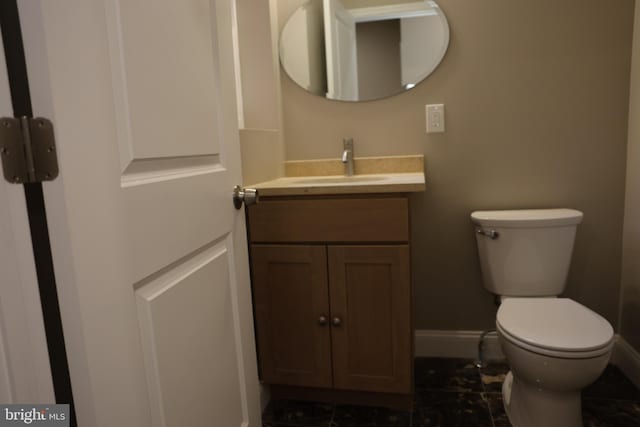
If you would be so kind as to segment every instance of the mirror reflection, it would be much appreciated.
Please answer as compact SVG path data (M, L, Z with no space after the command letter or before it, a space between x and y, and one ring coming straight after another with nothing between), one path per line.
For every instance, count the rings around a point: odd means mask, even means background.
M301 87L314 94L335 100L348 101L364 101L384 98L412 88L432 73L444 57L449 41L449 27L445 16L435 1L387 0L308 0L292 14L283 29L280 41L280 57L281 63L288 76Z

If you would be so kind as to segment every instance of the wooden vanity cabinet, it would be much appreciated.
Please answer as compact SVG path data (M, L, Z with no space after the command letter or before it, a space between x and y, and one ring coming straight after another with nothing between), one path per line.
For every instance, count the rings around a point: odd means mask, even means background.
M267 383L320 387L332 387L331 340L329 322L329 292L327 286L327 255L325 246L298 246L252 245L251 252L255 318L262 380Z
M408 245L395 246L328 246L328 254L330 306L332 319L340 319L340 326L332 325L333 386L337 389L395 393L411 393L412 340L409 257Z
M413 345L412 340L408 199L403 196L367 196L343 198L265 198L248 210L252 279L259 362L262 382L273 385L304 387L318 389L409 396L412 392ZM351 393L350 402L357 403L358 399Z

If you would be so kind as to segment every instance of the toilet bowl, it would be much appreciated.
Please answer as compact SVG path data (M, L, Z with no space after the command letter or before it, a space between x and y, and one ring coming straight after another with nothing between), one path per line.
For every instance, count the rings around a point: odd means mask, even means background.
M613 330L607 320L587 308L570 299L552 298L516 298L505 300L499 309L496 324L500 344L511 369L503 385L503 398L506 411L514 427L582 427L581 406L581 390L599 377L607 366L613 346Z
M485 211L471 213L471 220L476 226L476 236L484 287L502 300L496 319L496 327L500 344L511 369L504 382L502 392L506 412L513 427L582 427L581 390L599 377L607 366L613 346L613 329L607 320L588 308L568 298L557 298L565 289L577 226L582 221L583 213L570 209L539 209L535 210Z

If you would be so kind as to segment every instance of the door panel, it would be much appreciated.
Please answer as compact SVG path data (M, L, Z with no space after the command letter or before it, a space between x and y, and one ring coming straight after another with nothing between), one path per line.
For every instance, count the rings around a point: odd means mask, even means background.
M222 169L204 174L144 183L126 187L121 190L126 207L128 246L133 259L131 277L132 284L141 281L160 270L206 246L211 244L229 233L229 225L232 224L235 213L230 201L231 178L227 170ZM190 208L198 205L198 209Z
M215 9L209 0L172 1L168 0L150 2L144 0L128 1L106 0L106 19L115 109L117 137L122 169L121 184L130 222L129 231L134 256L141 254L135 263L134 282L141 280L189 253L208 244L225 233L234 212L222 211L225 217L214 223L208 218L214 210L216 199L226 196L235 183L229 179L229 171L222 151L221 138L229 137L231 131L220 117L223 100L219 87L220 75L216 29L212 22L216 19ZM211 186L212 179L224 185ZM209 225L204 229L193 225ZM197 205L202 209L187 209Z
M157 0L150 4L145 1L128 1L112 0L106 2L110 49L116 104L121 151L131 156L122 168L131 168L131 160L135 163L153 159L193 156L211 156L213 163L220 150L218 129L219 115L219 101L216 36L213 24L215 16L209 0L191 0L185 1Z
M332 329L334 387L339 389L402 393L411 393L411 366L412 362L411 339L409 246L329 246L328 251L332 317L341 319L341 325Z
M331 372L331 347L329 323L329 297L328 292L326 246L294 246L252 245L251 249L254 296L261 373L263 381L272 384L330 387L332 383ZM321 325L317 322L320 316L327 318L326 324Z
M193 257L165 274L145 284L136 291L147 376L150 391L152 412L155 425L172 425L206 426L211 425L211 415L216 414L216 420L222 425L241 426L241 405L239 384L233 373L237 372L235 338L233 303L228 274L229 262L227 242L222 242ZM218 381L224 382L229 388L221 389L215 386ZM212 397L209 401L191 398L199 395ZM192 397L184 400L184 395Z
M260 409L243 210L236 211L231 202L231 189L241 181L232 44L232 0L187 0L178 2L145 0L66 0L62 3L39 0L19 3L35 114L50 117L55 125L61 177L45 186L45 198L75 401L80 425L133 427L194 425L236 427L260 424Z

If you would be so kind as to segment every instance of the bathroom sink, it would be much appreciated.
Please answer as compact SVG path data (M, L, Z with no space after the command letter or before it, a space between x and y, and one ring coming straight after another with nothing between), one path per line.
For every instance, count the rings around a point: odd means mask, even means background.
M296 179L290 179L291 184L304 184L309 185L320 184L318 185L327 184L341 184L374 182L385 181L387 178L383 176L347 176L337 177L333 176L329 177L318 176L314 177L307 177Z

